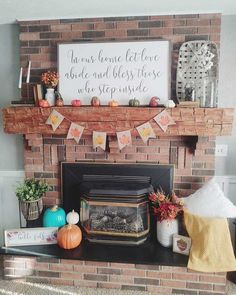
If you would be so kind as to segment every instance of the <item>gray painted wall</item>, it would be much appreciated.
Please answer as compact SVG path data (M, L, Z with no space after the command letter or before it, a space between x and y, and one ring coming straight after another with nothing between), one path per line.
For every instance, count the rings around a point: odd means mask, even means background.
M217 137L217 143L222 144L228 144L228 157L216 157L216 175L236 175L236 112L236 46L236 15L233 16L223 16L222 19L221 49L220 55L219 88L219 106L226 107L235 107L234 123L234 127L232 136L228 137Z
M0 25L0 108L10 104L11 100L19 98L20 94L18 87L19 67L19 56L18 25ZM236 107L235 91L236 79L236 59L235 55L236 49L236 15L231 16L227 15L222 17L221 51L220 54L220 71L219 94L219 105L226 107ZM20 136L4 134L2 124L2 118L0 113L0 144L1 148L0 159L0 170L21 170L23 167L23 148L22 137ZM233 136L218 138L216 142L229 144L228 157L218 158L216 160L216 175L236 175L236 154L235 150L236 140L236 119L234 122L234 127Z
M0 108L10 105L11 100L16 99L20 97L20 92L18 88L19 66L19 34L17 25L11 25L0 25L0 93ZM3 127L2 112L0 112L0 170L19 170L23 168L23 149L22 136L11 135L3 133Z

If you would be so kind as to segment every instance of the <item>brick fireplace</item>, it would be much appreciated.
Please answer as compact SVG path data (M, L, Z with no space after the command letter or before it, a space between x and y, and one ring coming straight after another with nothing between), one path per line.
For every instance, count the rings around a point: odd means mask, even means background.
M231 135L233 116L233 109L176 108L167 110L176 122L176 125L170 126L165 134L151 119L164 109L144 107L138 108L121 107L115 108L103 107L90 107L74 108L65 106L57 109L60 113L74 122L86 127L79 144L66 138L70 122L64 120L55 133L45 122L52 110L35 107L10 107L3 110L5 133L24 134L24 153L25 173L27 177L44 178L51 186L44 199L45 205L61 204L60 162L73 162L138 163L172 164L175 166L174 189L179 196L187 196L201 186L214 175L215 167L215 136ZM29 87L23 85L22 97L29 99L32 95L31 85L39 82L40 74L49 68L56 68L56 43L102 40L125 40L168 39L173 43L172 60L172 97L175 98L175 78L178 50L183 42L191 40L210 40L220 44L220 14L201 14L199 15L155 16L127 17L87 19L31 21L20 21L21 65L26 67L28 60L32 60L32 82ZM57 258L4 256L5 278L24 278L30 281L83 286L138 290L144 290L156 293L170 294L174 293L199 295L208 294L225 294L226 273L200 273L187 270L186 263L175 265L174 260L159 265L124 263ZM133 128L147 121L151 123L158 138L150 139L146 145ZM108 132L108 142L106 151L92 148L92 130ZM132 129L132 146L126 147L121 152L118 148L115 132ZM172 255L172 250L166 249L166 255Z
M175 165L174 188L180 196L186 196L200 187L210 178L214 175L214 160L215 136L227 135L231 133L233 117L233 109L204 109L184 108L166 109L176 121L176 125L170 126L165 134L160 129L151 119L163 109L143 107L139 108L122 107L112 108L112 113L109 107L85 107L77 108L69 107L55 108L61 113L75 122L85 126L85 134L78 144L73 140L65 139L70 124L65 119L54 133L50 126L45 124L46 120L52 110L35 107L12 107L3 109L5 132L24 134L24 149L25 171L27 177L44 178L52 187L44 199L45 205L61 204L60 162L75 162L79 161L105 163L141 163L171 164ZM207 294L203 292L224 294L226 277L224 273L198 273L187 270L186 265L186 260L179 260L179 254L173 254L171 249L164 249L164 256L168 259L159 265L142 263L118 263L105 260L101 262L101 255L99 261L77 260L77 253L72 254L75 260L47 258L31 258L23 259L13 256L5 256L5 274L7 278L25 277L30 281L40 281L60 284L149 291L166 293ZM146 145L133 130L132 145L119 151L114 133L124 127L129 128L150 120L157 137L156 139L150 139ZM99 149L94 150L92 146L92 138L91 134L95 124L102 130L108 132L108 142L106 152ZM108 257L112 257L112 252L108 252Z

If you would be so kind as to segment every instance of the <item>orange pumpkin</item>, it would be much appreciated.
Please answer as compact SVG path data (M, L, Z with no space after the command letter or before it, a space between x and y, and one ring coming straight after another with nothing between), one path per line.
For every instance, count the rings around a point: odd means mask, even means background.
M63 99L57 99L56 102L56 106L59 107L64 106L64 102Z
M82 238L82 233L80 229L77 225L72 224L68 224L59 229L57 236L57 241L59 246L64 249L71 249L75 248L80 245Z
M43 99L40 99L39 102L39 106L42 107L50 107L50 106L47 100Z
M112 100L108 102L108 105L111 107L115 107L119 105L117 101L113 100Z

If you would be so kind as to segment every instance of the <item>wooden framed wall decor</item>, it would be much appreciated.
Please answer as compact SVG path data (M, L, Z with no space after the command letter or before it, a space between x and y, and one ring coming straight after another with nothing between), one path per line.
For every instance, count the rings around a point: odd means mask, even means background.
M128 105L129 99L134 98L140 99L140 105L148 105L151 97L156 96L160 97L160 103L165 103L170 97L170 41L158 41L118 42L80 43L58 44L58 66L60 79L59 90L63 98L66 105L69 105L73 99L81 99L84 105L89 105L92 97L97 95L100 99L102 104L107 105L109 100L114 99L118 101L120 105Z

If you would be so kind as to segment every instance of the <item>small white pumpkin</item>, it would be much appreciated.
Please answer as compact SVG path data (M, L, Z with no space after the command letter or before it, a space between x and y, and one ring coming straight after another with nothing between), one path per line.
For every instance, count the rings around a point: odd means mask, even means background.
M176 107L175 106L175 104L173 100L169 100L165 103L165 107L172 108Z
M79 221L79 214L73 210L67 214L66 219L69 225L70 224L77 224Z

